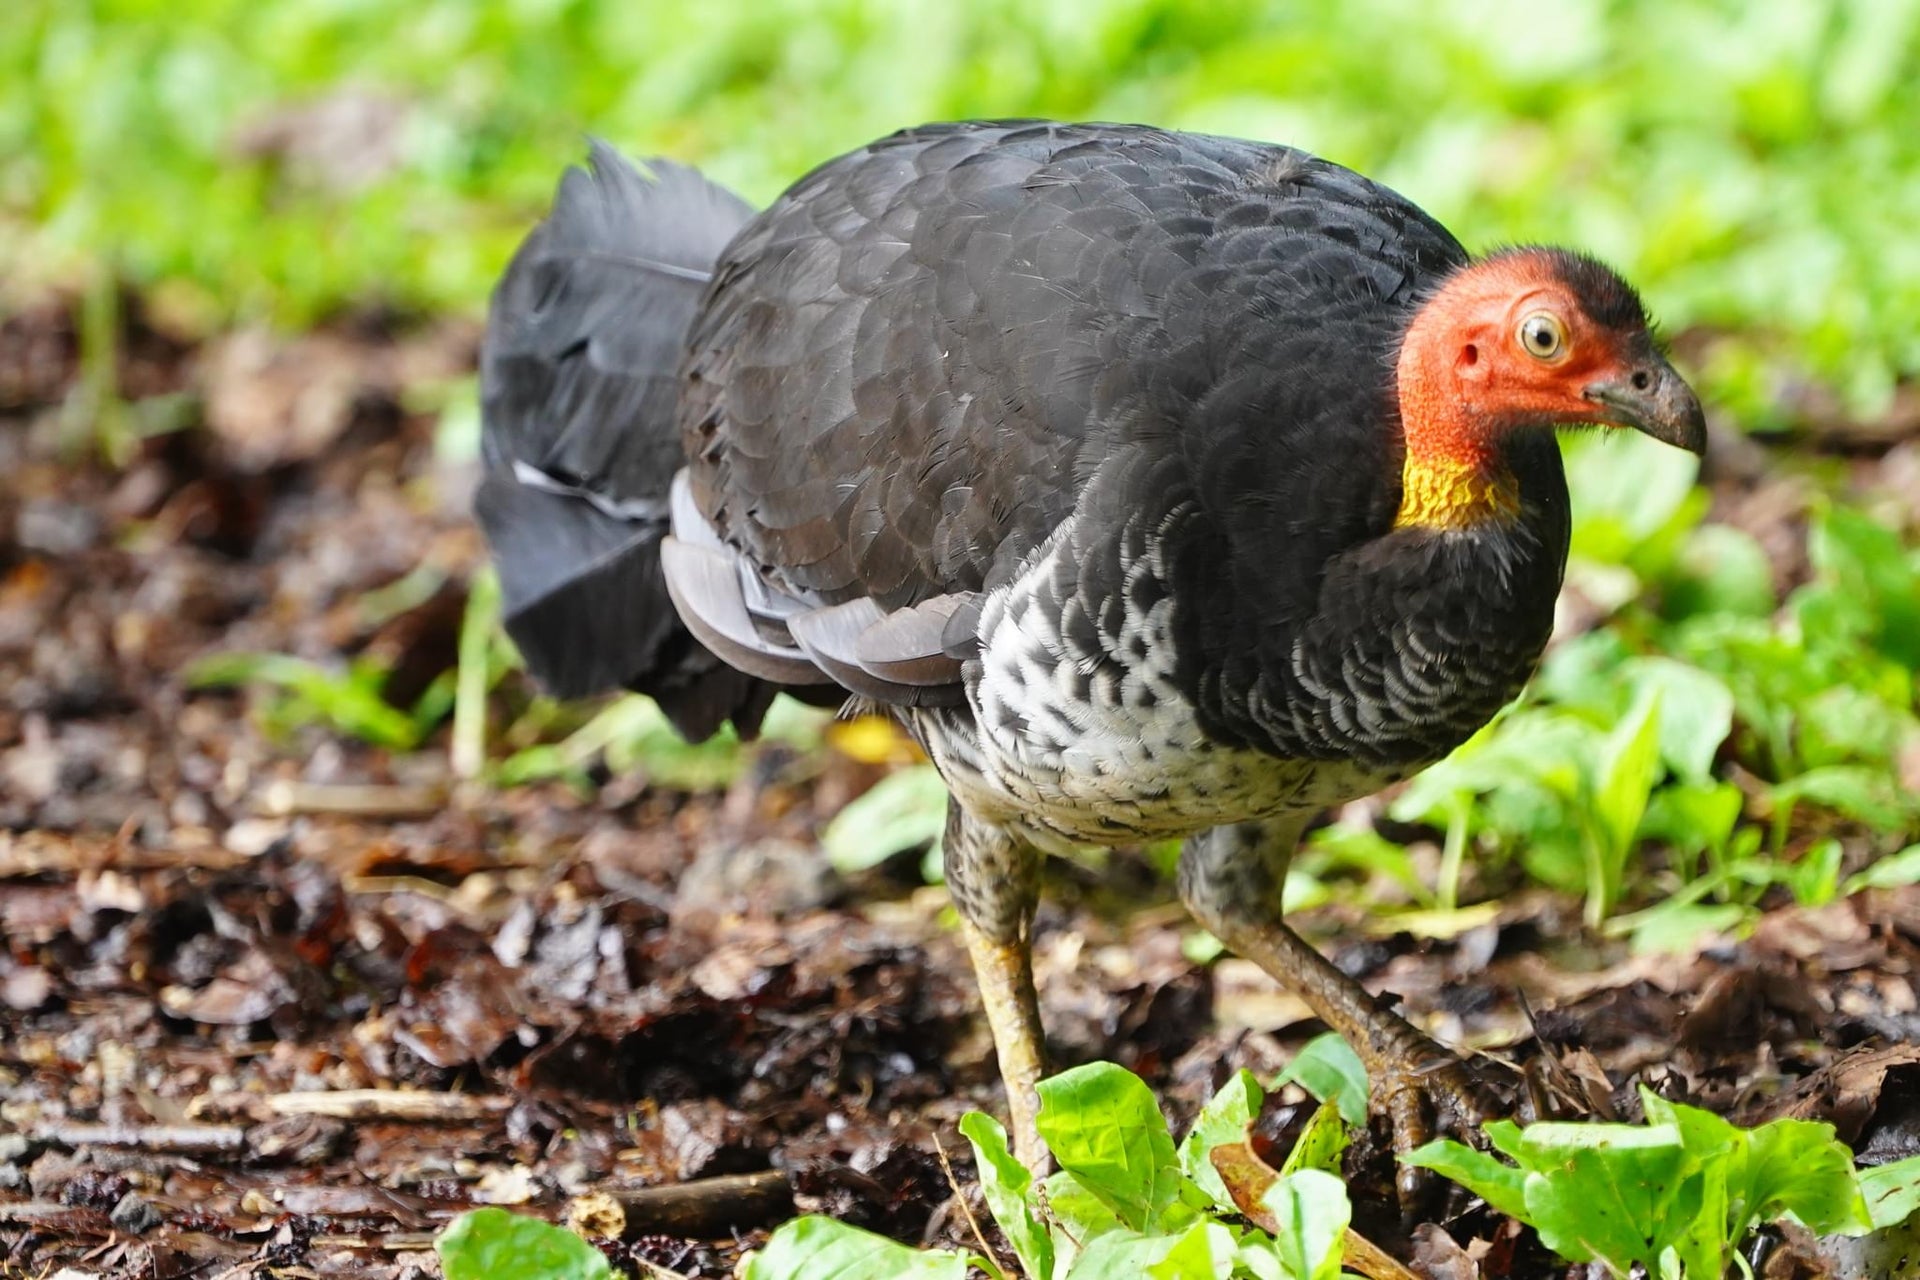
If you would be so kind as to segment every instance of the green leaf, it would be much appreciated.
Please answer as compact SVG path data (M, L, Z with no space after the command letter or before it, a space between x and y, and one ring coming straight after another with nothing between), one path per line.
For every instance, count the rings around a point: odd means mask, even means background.
M1209 1158L1210 1151L1219 1144L1244 1141L1266 1096L1251 1072L1241 1068L1203 1107L1178 1150L1181 1168L1217 1205L1232 1207L1232 1199Z
M1319 1107L1289 1153L1280 1171L1282 1177L1304 1169L1315 1169L1338 1176L1342 1173L1341 1159L1350 1139L1337 1102L1327 1101Z
M1431 1170L1457 1183L1487 1202L1496 1211L1522 1221L1529 1221L1524 1192L1525 1172L1490 1155L1450 1139L1435 1139L1399 1157L1402 1163Z
M1357 1127L1366 1124L1369 1101L1369 1084L1365 1068L1351 1046L1338 1033L1326 1032L1307 1043L1274 1083L1276 1088L1295 1081L1321 1102L1337 1102L1342 1118L1350 1125Z
M1053 1237L1056 1253L1056 1268L1062 1259L1072 1255L1074 1240L1082 1244L1101 1234L1126 1229L1117 1215L1104 1199L1090 1191L1077 1177L1067 1171L1057 1171L1043 1182L1048 1216L1065 1231Z
M1636 954L1688 953L1704 935L1730 932L1739 928L1754 914L1752 909L1739 903L1703 904L1669 900L1635 914L1630 924L1631 948ZM1628 924L1628 917L1619 917L1609 923L1609 933L1615 924Z
M1005 1130L993 1117L981 1112L971 1112L963 1117L958 1128L973 1146L984 1198L1030 1280L1051 1280L1054 1258L1052 1241L1045 1226L1036 1215L1031 1202L1032 1174L1011 1154Z
M1181 1176L1176 1150L1150 1088L1135 1075L1113 1064L1096 1061L1041 1081L1038 1128L1060 1166L1112 1209L1122 1223L1137 1231L1148 1229L1178 1196Z
M1871 1229L1872 1221L1855 1173L1850 1148L1837 1140L1832 1124L1796 1119L1778 1119L1750 1131L1745 1186L1745 1220L1737 1225L1737 1237L1753 1225L1771 1222L1788 1213L1816 1234L1859 1234ZM1742 1189L1729 1179L1730 1198Z
M1852 597L1866 604L1875 614L1874 636L1884 652L1909 668L1920 667L1920 573L1895 530L1856 510L1835 505L1816 521L1809 537L1809 554L1817 570L1830 577Z
M749 1256L742 1280L965 1280L969 1266L966 1254L943 1250L919 1251L829 1217L812 1215L793 1220L776 1230L763 1248ZM541 1273L521 1270L496 1272L489 1280L511 1275L545 1276Z
M1920 1156L1915 1156L1859 1172L1858 1179L1874 1230L1881 1230L1902 1225L1920 1211Z
M1543 1123L1519 1131L1517 1146L1521 1163L1529 1170L1524 1186L1527 1215L1548 1247L1574 1262L1601 1259L1622 1274L1635 1262L1653 1266L1671 1233L1670 1219L1684 1223L1698 1209L1699 1185L1693 1181L1691 1208L1683 1201L1688 1177L1697 1167L1673 1125L1634 1126L1609 1124Z
M1675 1259L1687 1275L1715 1277L1724 1274L1735 1243L1745 1232L1742 1217L1746 1200L1747 1134L1720 1117L1700 1109L1672 1103L1642 1085L1640 1092L1648 1124L1670 1124L1680 1133L1683 1144L1700 1165L1694 1198L1699 1208L1688 1217L1668 1223L1667 1237Z
M1797 804L1805 801L1855 819L1883 831L1904 832L1915 808L1911 799L1902 797L1892 776L1884 769L1860 765L1835 765L1812 769L1775 787L1772 793L1777 808L1775 822L1782 830Z
M948 791L932 765L917 765L893 771L838 812L822 832L820 840L834 868L847 875L876 866L897 854L942 838L948 809Z
M1725 682L1709 672L1672 659L1648 656L1625 663L1621 673L1638 696L1658 695L1658 755L1678 778L1699 784L1709 783L1715 756L1732 729L1735 702Z
M1641 695L1625 719L1609 734L1601 751L1594 784L1593 805L1604 843L1593 852L1597 860L1590 867L1587 907L1588 924L1597 928L1619 899L1626 862L1654 783L1658 761L1661 693L1656 689Z
M1194 1224L1177 1238L1162 1259L1146 1268L1144 1274L1152 1280L1230 1280L1239 1247L1232 1231L1218 1222L1202 1221Z
M1871 888L1898 888L1920 883L1920 844L1913 844L1898 852L1876 861L1846 880L1842 892L1849 895Z
M418 745L422 730L407 713L385 702L379 692L385 674L367 663L352 664L344 671L332 671L306 660L280 654L230 653L213 655L192 664L183 675L189 688L220 687L259 683L280 688L293 697L294 703L284 708L287 719L296 724L324 720L340 732L388 749L409 750Z
M1274 1239L1283 1263L1295 1280L1332 1280L1340 1274L1345 1233L1350 1222L1351 1208L1345 1185L1339 1178L1319 1170L1305 1169L1282 1179L1262 1197L1262 1205L1273 1217L1276 1228Z
M1148 1234L1122 1229L1106 1233L1086 1242L1065 1272L1066 1280L1136 1280L1167 1258L1175 1238L1160 1234Z
M1664 585L1663 600L1665 616L1676 619L1708 614L1731 614L1761 617L1771 613L1777 603L1770 558L1753 535L1728 524L1711 523L1695 528L1680 549L1671 575Z
M491 1207L461 1213L434 1241L447 1280L496 1280L508 1276L537 1276L544 1280L611 1280L614 1273L605 1256L576 1233L534 1218Z

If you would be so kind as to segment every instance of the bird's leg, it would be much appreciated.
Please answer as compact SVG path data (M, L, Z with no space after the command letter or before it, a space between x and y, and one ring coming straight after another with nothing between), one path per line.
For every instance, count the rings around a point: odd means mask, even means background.
M1301 816L1217 828L1188 840L1179 867L1180 893L1194 916L1236 953L1253 962L1306 1002L1320 1019L1344 1037L1366 1065L1376 1101L1392 1122L1395 1149L1404 1153L1432 1138L1436 1111L1442 1128L1471 1139L1493 1109L1463 1061L1403 1018L1384 1007L1354 979L1342 972L1282 921L1281 898L1286 868L1306 818ZM1418 1195L1422 1180L1418 1169L1402 1168L1399 1186L1404 1203Z
M1048 1158L1037 1127L1038 1084L1044 1072L1044 1044L1032 967L1031 924L1038 897L1041 854L1006 830L967 814L956 801L950 801L943 850L946 883L960 919L995 1045L1008 1100L1012 1148L1022 1163L1040 1175Z

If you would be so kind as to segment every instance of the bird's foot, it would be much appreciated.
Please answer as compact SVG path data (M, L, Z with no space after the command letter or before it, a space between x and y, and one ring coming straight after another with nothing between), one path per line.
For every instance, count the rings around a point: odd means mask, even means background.
M1484 1150L1487 1141L1481 1126L1508 1110L1464 1059L1421 1034L1379 1055L1368 1067L1380 1105L1391 1124L1395 1155L1403 1155L1440 1136L1449 1136ZM1403 1212L1417 1213L1434 1182L1427 1170L1402 1165L1395 1183Z

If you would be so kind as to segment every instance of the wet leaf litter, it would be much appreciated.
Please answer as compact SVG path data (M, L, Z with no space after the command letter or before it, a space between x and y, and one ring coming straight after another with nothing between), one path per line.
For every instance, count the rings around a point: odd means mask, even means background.
M942 1157L964 1191L979 1182L954 1127L966 1109L997 1109L990 1051L961 953L913 856L835 869L817 851L828 822L887 773L884 748L771 740L727 768L676 778L584 760L577 779L483 788L452 770L436 684L453 666L479 550L463 510L471 469L438 439L473 353L472 329L365 317L297 341L247 334L195 347L134 324L120 385L156 426L122 467L75 461L58 437L59 411L77 370L71 321L52 309L9 319L9 349L33 353L0 381L0 460L13 480L0 502L0 1225L0 1259L27 1274L436 1275L433 1234L475 1205L617 1226L603 1249L615 1265L714 1277L795 1212L823 1211L903 1240L969 1240ZM1526 1061L1593 1115L1638 1119L1637 1085L1754 1124L1781 1117L1827 1119L1862 1158L1897 1159L1920 1150L1920 1027L1911 975L1920 949L1920 893L1881 887L1823 907L1771 909L1746 939L1708 933L1680 953L1640 954L1580 933L1578 903L1535 892L1395 932L1336 902L1304 917L1339 962L1453 1040ZM1317 1029L1286 996L1232 958L1199 964L1187 926L1143 854L1095 867L1056 862L1036 948L1051 1040L1063 1064L1110 1058L1149 1080L1178 1132L1236 1069L1272 1081ZM1435 1275L1537 1276L1546 1255L1460 1193L1415 1235L1392 1219L1390 1163L1364 1136L1345 1156L1359 1227ZM1277 1166L1316 1110L1298 1090L1278 1089L1260 1110L1248 1150ZM271 694L206 678L235 654L278 654Z

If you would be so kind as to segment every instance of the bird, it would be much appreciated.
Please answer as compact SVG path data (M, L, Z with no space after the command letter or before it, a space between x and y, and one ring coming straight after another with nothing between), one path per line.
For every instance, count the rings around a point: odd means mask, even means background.
M1593 256L1543 245L1473 254L1404 196L1345 167L1285 145L1124 125L1005 119L907 128L817 166L760 212L691 168L664 158L637 165L595 140L495 286L481 356L483 471L474 506L499 578L504 624L537 681L564 698L623 688L649 694L688 739L757 729L775 694L898 720L948 786L943 866L996 1048L1015 1154L1044 1170L1036 1088L1047 1067L1031 946L1044 855L1179 837L1178 892L1196 921L1297 995L1360 1056L1397 1150L1479 1124L1491 1106L1470 1064L1369 994L1290 927L1280 905L1288 859L1315 814L1398 782L1447 755L1518 695L1547 646L1570 539L1569 493L1555 429L1630 429L1696 454L1706 446L1702 404L1668 358L1633 287Z

